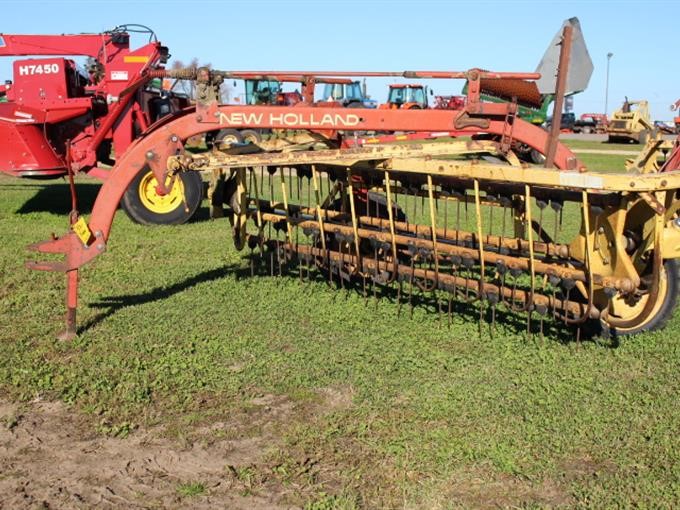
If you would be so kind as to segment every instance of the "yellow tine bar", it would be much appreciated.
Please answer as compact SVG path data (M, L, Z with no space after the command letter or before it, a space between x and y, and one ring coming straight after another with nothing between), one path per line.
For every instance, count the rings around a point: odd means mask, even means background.
M291 243L292 237L292 227L290 221L290 217L288 205L288 201L284 169L280 167L278 169L280 173L281 186L283 199L284 207L286 213L287 237L287 241Z
M485 275L485 271L484 250L482 221L480 195L479 180L474 178L475 207L476 215L477 233L479 250L480 268L480 290L483 288Z
M432 178L430 174L427 175L428 192L431 226L431 230L433 246L435 266L435 271L437 279L439 276L439 265L437 245L437 235L436 216L434 198L433 185ZM480 241L482 239L480 235Z
M360 271L361 269L361 261L359 245L358 221L355 206L353 189L352 178L352 173L351 169L347 166L347 173L348 191L350 204L350 208L352 220L353 233L355 242L355 250Z
M526 231L528 239L529 251L530 282L531 287L529 299L533 298L535 286L535 265L534 254L533 231L530 185L526 184L525 187L525 211L527 226ZM529 307L534 303L528 303Z
M319 227L321 238L322 247L325 252L326 249L326 239L324 225L322 215L321 213L320 194L318 178L318 174L316 169L316 165L312 165L312 176L314 191L315 193L316 211L317 220Z
M395 235L395 224L393 215L391 185L389 172L385 170L385 177L387 200L388 214L391 239L392 251L392 255L396 264L397 256L396 244Z

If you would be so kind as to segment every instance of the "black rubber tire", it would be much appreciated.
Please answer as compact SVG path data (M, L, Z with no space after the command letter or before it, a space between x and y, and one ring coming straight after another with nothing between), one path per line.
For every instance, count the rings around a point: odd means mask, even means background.
M151 170L145 166L134 178L125 193L121 201L121 206L131 220L141 225L177 225L185 223L194 215L201 203L204 193L204 187L200 172L184 172L178 175L182 181L186 203L186 210L183 201L179 202L174 209L166 213L159 213L148 209L141 200L139 193L139 185L142 180Z
M535 164L544 164L546 159L545 155L541 153L537 150L535 149L531 149L529 153L530 162L534 163Z
M243 138L242 133L235 129L223 129L218 131L213 140L213 144L219 148L220 148L220 145L224 145L243 144Z
M652 317L639 327L623 330L619 330L612 326L610 331L618 337L628 336L654 330L662 329L671 318L677 305L680 291L680 259L668 259L664 263L667 281L667 289L661 305L653 317Z
M248 129L243 129L240 133L243 143L257 144L262 141L262 137L260 133L254 130Z

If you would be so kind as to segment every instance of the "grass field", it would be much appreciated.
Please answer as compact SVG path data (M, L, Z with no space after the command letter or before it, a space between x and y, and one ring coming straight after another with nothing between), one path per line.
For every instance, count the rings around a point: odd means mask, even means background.
M486 326L479 332L475 313L459 309L450 328L440 323L432 307L415 308L412 320L388 299L376 305L357 292L332 290L322 279L300 283L296 276L250 278L249 262L231 246L228 221L201 219L180 227L144 227L132 224L122 212L116 217L108 252L82 271L80 314L81 334L72 344L55 341L63 309L63 275L25 271L26 245L65 230L68 201L67 185L14 180L0 178L0 267L2 271L0 338L0 389L9 400L61 399L100 433L124 438L150 427L175 441L208 441L212 423L231 420L235 427L221 436L245 438L261 435L263 423L251 417L263 400L286 409L285 419L270 422L277 438L265 448L264 461L233 468L249 493L266 494L273 486L284 487L282 502L311 509L351 508L613 508L617 507L670 508L680 504L680 414L678 410L680 347L680 315L663 331L627 339L615 347L599 341L572 342L569 335L551 331L544 340L525 337L523 319L508 317L491 337ZM177 485L177 493L191 502L211 495L204 480L186 480ZM582 155L590 169L620 168L625 156ZM85 178L79 184L83 212L90 208L98 185Z

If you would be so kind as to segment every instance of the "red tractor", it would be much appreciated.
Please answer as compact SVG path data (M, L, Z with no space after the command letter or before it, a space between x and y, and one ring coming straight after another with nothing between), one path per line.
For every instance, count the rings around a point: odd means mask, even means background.
M419 84L392 84L389 88L389 93L387 103L379 106L380 109L424 109L428 108L427 87Z
M117 155L123 154L136 138L152 124L168 114L189 105L188 98L148 86L149 80L141 78L147 71L161 69L169 57L168 49L159 42L152 30L138 25L125 25L100 34L50 35L18 35L0 34L0 56L43 56L48 57L15 60L13 64L13 80L7 80L0 90L4 100L0 103L0 171L17 177L47 179L84 172L103 180L108 177L112 151ZM183 222L195 212L202 198L203 187L200 175L185 174L167 193L161 189L150 171L144 166L124 196L122 204L129 216L139 223L173 224ZM149 33L149 42L133 51L130 47L130 35L134 32ZM86 68L81 68L71 56L88 56Z

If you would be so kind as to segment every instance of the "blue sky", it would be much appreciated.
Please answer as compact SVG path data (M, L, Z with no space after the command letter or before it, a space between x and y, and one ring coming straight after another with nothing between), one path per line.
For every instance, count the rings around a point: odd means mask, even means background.
M194 56L223 70L464 70L477 67L498 71L533 71L554 34L566 18L578 16L595 69L587 91L575 98L575 112L604 111L607 52L613 53L610 66L609 113L625 98L649 100L654 119L665 120L674 117L668 106L680 97L680 67L674 62L680 36L680 1L472 1L467 2L414 0L368 1L274 0L232 1L130 1L126 0L54 1L1 1L0 33L64 33L97 32L125 23L138 23L150 26L175 57L188 62ZM439 80L430 83L436 94L458 94L462 85L461 81ZM381 102L387 97L386 81L369 81L369 93ZM0 78L11 77L11 58L0 58Z

